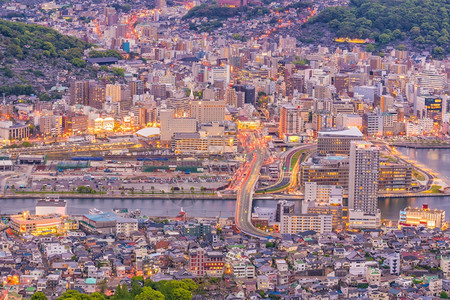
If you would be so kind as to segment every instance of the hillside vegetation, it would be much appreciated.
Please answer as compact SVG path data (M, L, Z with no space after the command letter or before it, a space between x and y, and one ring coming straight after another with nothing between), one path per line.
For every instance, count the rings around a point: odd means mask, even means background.
M0 20L0 90L8 94L15 94L19 91L26 93L39 92L43 86L52 84L51 79L57 76L60 71L74 72L78 71L86 66L83 56L83 52L89 45L83 41L74 37L63 35L52 29L38 25ZM31 84L36 91L29 88ZM21 86L26 86L27 88L21 90Z
M450 8L450 1L446 0L351 0L348 7L339 6L327 8L318 15L310 20L310 24L321 23L326 24L329 30L339 37L360 38L372 38L380 45L393 44L404 41L417 48L431 50L438 56L449 52L449 40L450 22L449 18Z

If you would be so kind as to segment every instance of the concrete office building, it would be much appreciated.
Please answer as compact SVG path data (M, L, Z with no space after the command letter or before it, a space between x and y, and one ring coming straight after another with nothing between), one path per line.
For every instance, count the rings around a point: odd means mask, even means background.
M195 118L199 123L222 122L225 120L225 101L222 100L218 101L192 101L190 104L190 114L191 118Z
M319 132L318 137L318 151L320 155L338 154L339 155L348 155L350 152L350 145L351 141L360 141L363 139L363 135L358 128L353 127L349 129L339 130L327 130Z
M197 130L197 123L196 119L192 118L174 118L174 110L160 110L160 121L161 137L161 141L170 141L174 133L195 133Z
M348 157L344 156L330 156L322 158L311 158L301 164L301 187L304 188L304 184L308 182L315 182L319 185L337 185L343 187L343 189L347 189L349 180L349 161Z
M300 113L298 108L291 105L286 105L281 107L280 112L279 132L280 136L283 136L291 134L298 134L302 128L301 121Z

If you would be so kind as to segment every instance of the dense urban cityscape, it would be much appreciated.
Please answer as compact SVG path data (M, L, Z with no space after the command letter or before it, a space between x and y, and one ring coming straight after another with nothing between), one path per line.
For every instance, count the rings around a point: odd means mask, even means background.
M450 63L450 4L446 1L343 0L291 1L279 0L151 1L15 0L0 0L0 299L134 300L223 299L448 299L450 294L450 111L449 85Z

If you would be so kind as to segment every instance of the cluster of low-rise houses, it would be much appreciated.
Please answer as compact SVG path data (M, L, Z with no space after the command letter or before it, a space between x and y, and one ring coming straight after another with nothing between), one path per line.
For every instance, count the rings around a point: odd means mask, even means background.
M322 233L312 230L283 235L278 239L269 238L265 239L253 238L241 233L230 218L210 218L188 219L183 212L176 219L154 220L134 214L128 223L137 225L126 231L120 231L118 223L124 220L124 212L116 213L103 213L70 218L79 220L80 226L56 234L39 231L21 232L14 227L7 228L0 234L0 276L3 283L3 293L26 298L40 290L53 299L71 288L87 294L99 291L108 295L113 293L118 284L131 284L132 277L141 275L154 281L211 278L218 280L203 287L202 295L194 295L194 299L264 299L270 295L288 299L343 299L354 298L391 299L400 297L423 299L440 296L450 291L450 234L448 230L430 229L423 227L398 227L387 224L378 229L362 229L358 231L337 231ZM110 224L97 224L86 228L86 219L101 221L116 222L115 227ZM107 225L116 229L104 231Z

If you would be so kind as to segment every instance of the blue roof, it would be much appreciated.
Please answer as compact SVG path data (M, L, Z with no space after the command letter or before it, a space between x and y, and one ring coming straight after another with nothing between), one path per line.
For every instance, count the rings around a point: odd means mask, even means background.
M111 212L106 212L106 213L91 215L85 215L85 217L92 221L97 222L106 222L113 221L117 220L118 216Z

